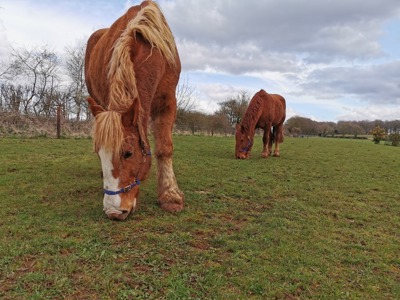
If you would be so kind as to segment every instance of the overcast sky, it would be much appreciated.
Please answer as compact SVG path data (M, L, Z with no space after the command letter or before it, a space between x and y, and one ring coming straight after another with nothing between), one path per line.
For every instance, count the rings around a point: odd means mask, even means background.
M268 92L281 94L286 98L288 118L298 115L320 121L394 119L400 119L400 0L394 0L158 0L175 37L183 66L182 76L197 92L197 109L211 113L218 109L218 103L245 91L251 96L262 88ZM109 0L0 0L0 60L4 59L10 46L28 48L47 45L55 51L62 53L65 46L73 46L87 39L91 33L97 29L110 26L128 7L140 1Z

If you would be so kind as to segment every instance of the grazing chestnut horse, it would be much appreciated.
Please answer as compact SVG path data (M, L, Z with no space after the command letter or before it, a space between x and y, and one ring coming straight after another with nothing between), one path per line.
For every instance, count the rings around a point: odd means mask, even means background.
M285 100L282 96L275 94L268 94L265 90L260 90L252 98L240 124L237 124L236 129L236 143L235 154L236 158L245 159L249 157L251 149L253 145L254 136L256 127L264 130L263 141L264 146L262 153L262 157L267 158L272 152L272 144L275 142L274 156L280 156L279 143L283 143L283 126L286 116L286 104Z
M104 192L104 210L110 219L124 220L137 206L140 182L145 179L149 172L151 161L151 154L148 136L148 125L151 120L155 143L155 156L157 160L158 192L158 200L162 209L172 212L183 210L184 196L178 187L172 165L173 146L172 141L172 129L176 115L176 87L180 76L181 66L173 35L158 5L152 1L144 1L140 5L132 7L109 28L99 30L93 33L88 41L85 60L85 70L86 82L90 96L88 100L90 109L95 118L93 135L94 147L101 161Z

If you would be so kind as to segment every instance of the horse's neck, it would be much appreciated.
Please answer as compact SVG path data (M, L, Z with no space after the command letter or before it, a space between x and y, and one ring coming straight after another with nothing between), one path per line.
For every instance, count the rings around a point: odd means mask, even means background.
M255 133L255 128L253 127L249 128L246 128L244 131L244 135L245 135L251 139L254 137Z
M252 113L249 111L246 112L243 118L242 123L243 124L245 129L245 133L252 138L253 137L255 133L255 129L258 122L260 118L261 112L260 114L260 110L257 110L256 113Z

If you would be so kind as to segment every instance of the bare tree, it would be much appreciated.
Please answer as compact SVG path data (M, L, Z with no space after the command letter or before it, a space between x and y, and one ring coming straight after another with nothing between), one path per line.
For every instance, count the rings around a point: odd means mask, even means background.
M85 49L86 45L83 43L79 45L74 47L65 47L66 55L66 66L68 75L71 80L70 86L69 90L74 104L74 111L75 117L77 121L81 120L83 116L82 115L84 110L86 117L90 115L87 111L87 107L86 98L88 93L86 87L84 73L84 69Z
M209 133L213 136L214 136L214 134L218 132L218 133L226 135L234 132L226 116L220 113L217 112L207 118L207 129Z
M233 126L238 123L240 123L241 120L248 106L250 99L248 95L247 91L241 91L236 97L232 97L227 100L228 101L221 102L219 103L220 107L218 111L219 114L221 114L225 115L228 120L230 125Z
M196 102L195 88L189 84L187 76L185 78L181 78L180 82L177 87L176 93L177 101L177 112L176 123L178 127L183 128L188 126L188 122L193 116L191 113L195 111L196 107Z
M24 92L23 87L19 85L20 86L11 85L13 84L2 83L0 86L0 110L9 111L16 113L19 113L19 111Z
M37 115L43 114L48 116L51 112L52 102L55 92L58 88L59 82L59 78L57 74L60 62L56 54L45 46L40 49L35 48L31 50L24 49L20 50L13 49L11 62L8 70L7 75L12 77L14 83L19 83L25 87L24 99L22 99L23 112L26 114L33 112Z
M181 111L187 112L192 111L196 109L196 102L195 104L196 97L195 92L195 88L189 84L189 81L187 76L184 77L184 78L180 80L180 82L177 87L176 94L177 100L177 104L178 112Z
M3 61L1 62L0 63L0 79L4 78L5 80L7 77L7 76L9 73L12 66L12 65L7 63Z
M197 132L201 132L205 130L206 130L207 118L207 116L203 113L196 111L189 111L191 112L187 112L186 124L188 128L194 136Z
M290 135L292 135L296 136L301 134L304 135L316 135L317 133L317 128L318 122L311 120L313 119L298 116L294 116L287 120L285 124L285 128Z
M359 135L364 133L364 129L356 122L350 121L338 121L336 128L338 132L339 133L344 135L347 134L351 134L355 136Z

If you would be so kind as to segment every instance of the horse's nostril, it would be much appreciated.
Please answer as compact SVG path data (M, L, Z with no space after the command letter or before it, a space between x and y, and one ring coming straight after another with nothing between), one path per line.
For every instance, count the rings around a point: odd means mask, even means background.
M108 218L111 220L117 220L121 221L125 220L129 213L129 211L122 211L121 215L116 213L108 214Z
M113 213L111 214L109 214L107 215L110 220L118 220L119 216L119 214Z

